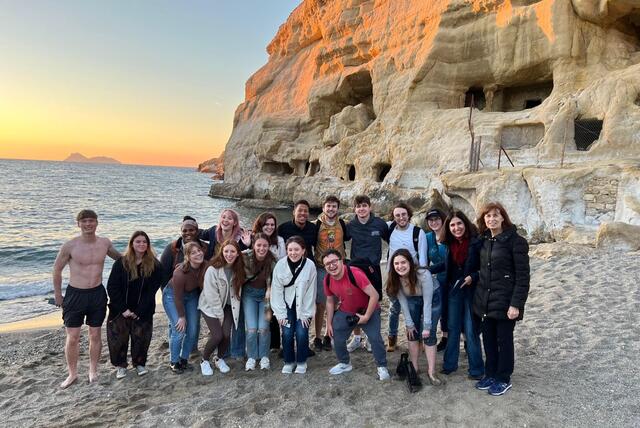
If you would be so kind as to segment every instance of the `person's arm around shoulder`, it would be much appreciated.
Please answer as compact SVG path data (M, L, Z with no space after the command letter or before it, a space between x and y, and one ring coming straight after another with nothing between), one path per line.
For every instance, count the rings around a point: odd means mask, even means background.
M112 242L107 238L103 238L106 240L107 248L107 255L114 260L116 260L121 257L121 253L115 249L115 248Z
M63 301L62 290L62 273L64 268L69 262L71 258L71 248L72 244L71 241L67 241L61 248L58 253L54 263L53 270L53 277L54 297L56 306L60 307Z
M528 296L530 285L530 268L528 251L529 249L526 239L516 234L513 246L513 256L515 275L515 284L510 304L510 307L507 314L509 319L517 319L524 308Z
M379 226L381 235L381 238L388 243L390 239L390 231L389 227L385 221L380 218L378 218L379 222Z

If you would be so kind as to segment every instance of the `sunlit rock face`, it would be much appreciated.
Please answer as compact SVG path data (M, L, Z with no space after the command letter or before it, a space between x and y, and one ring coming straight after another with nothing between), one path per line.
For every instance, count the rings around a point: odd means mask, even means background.
M408 200L418 211L433 203L447 203L472 214L490 199L504 202L513 219L531 239L550 240L592 234L604 223L612 221L640 224L640 0L307 0L295 9L268 46L269 60L246 84L246 100L236 111L233 131L225 151L225 183L212 186L212 194L245 198L262 198L288 202L303 197L318 207L325 195L336 194L348 206L355 194L370 194L380 213L399 200ZM480 146L479 171L470 174L471 128Z

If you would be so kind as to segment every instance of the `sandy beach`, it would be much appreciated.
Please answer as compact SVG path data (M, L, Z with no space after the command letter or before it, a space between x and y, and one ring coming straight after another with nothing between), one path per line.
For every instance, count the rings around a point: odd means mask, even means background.
M66 375L63 352L64 331L55 316L1 326L0 345L0 410L5 426L275 426L577 426L640 426L640 372L636 360L639 353L640 253L622 253L557 243L531 246L532 283L524 321L518 324L515 334L516 362L512 390L502 397L493 397L475 389L466 375L466 356L462 351L459 371L445 377L446 385L439 387L426 386L417 394L410 394L404 383L397 380L382 383L376 379L373 357L362 349L352 355L354 372L333 378L327 372L335 362L334 352L323 352L309 359L309 372L305 375L281 375L282 362L272 353L272 371L243 372L243 362L231 361L232 372L224 376L217 371L210 379L202 377L195 358L193 372L175 376L168 369L168 349L162 345L166 330L166 318L159 307L150 351L149 374L139 378L132 369L124 380L116 380L104 339L99 383L87 384L87 334L83 332L78 383L61 392L57 387ZM394 372L401 352L388 353L390 370ZM200 345L208 330L203 326ZM426 369L426 360L422 356L421 369ZM440 368L442 354L437 354Z

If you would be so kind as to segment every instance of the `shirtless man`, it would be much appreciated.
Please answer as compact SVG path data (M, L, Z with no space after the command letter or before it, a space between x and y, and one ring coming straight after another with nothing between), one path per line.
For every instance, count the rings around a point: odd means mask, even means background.
M63 244L54 263L53 278L55 304L63 309L63 319L66 330L66 339L65 352L68 369L68 377L59 385L63 390L77 381L77 368L81 327L84 322L89 326L90 354L89 383L97 381L97 366L101 351L101 327L106 315L107 295L101 279L106 255L116 260L120 255L109 239L100 237L95 234L98 223L97 214L91 210L81 210L76 218L81 235ZM70 277L64 298L62 294L62 270L69 263Z

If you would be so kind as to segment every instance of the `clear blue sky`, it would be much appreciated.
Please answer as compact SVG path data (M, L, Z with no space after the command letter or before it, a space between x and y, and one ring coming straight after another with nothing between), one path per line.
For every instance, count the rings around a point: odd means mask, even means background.
M218 154L222 149L231 131L234 109L243 101L245 80L267 62L266 46L300 0L175 1L127 0L0 0L0 158L62 159L70 152L77 151L89 156L101 155L112 156L128 163L190 165Z

